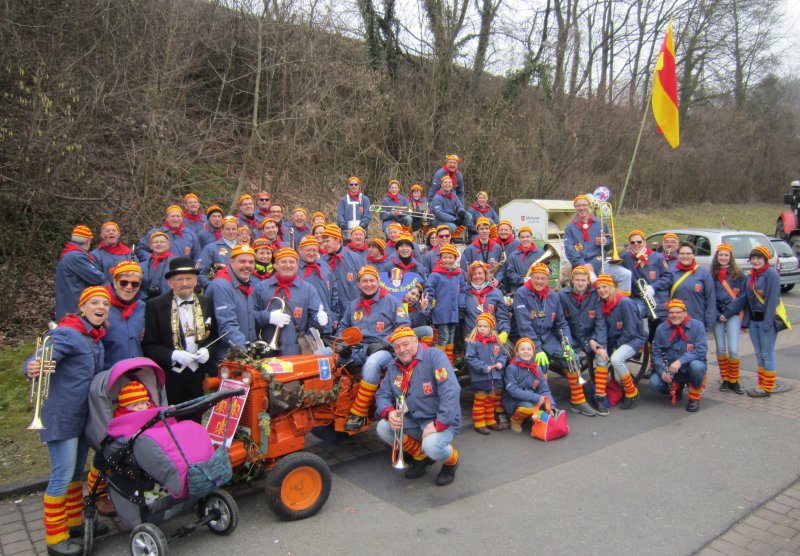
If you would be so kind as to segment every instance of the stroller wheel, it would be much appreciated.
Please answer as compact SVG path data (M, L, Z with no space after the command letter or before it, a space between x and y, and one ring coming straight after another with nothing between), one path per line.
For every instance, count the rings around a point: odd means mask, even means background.
M168 542L163 532L155 525L148 523L141 523L132 530L130 537L130 552L132 556L164 556L168 554Z
M200 518L211 515L215 517L206 524L212 533L222 536L226 536L230 534L237 528L239 516L238 507L232 496L227 492L223 490L215 490L200 502L199 510Z

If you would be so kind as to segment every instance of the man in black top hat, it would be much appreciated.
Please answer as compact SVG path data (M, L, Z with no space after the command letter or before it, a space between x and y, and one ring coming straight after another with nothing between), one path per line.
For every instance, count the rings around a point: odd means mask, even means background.
M145 311L145 326L142 344L144 355L152 359L165 371L167 400L171 404L177 404L203 395L202 382L206 374L216 375L216 370L209 362L209 351L205 346L216 338L216 329L211 306L202 296L195 293L199 271L190 257L175 257L169 260L169 269L165 276L171 291L148 301Z

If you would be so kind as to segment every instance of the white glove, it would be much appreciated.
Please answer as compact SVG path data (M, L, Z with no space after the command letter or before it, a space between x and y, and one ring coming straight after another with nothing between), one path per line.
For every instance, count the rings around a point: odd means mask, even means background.
M201 348L194 354L194 358L197 363L203 364L208 361L210 356L209 352L207 348Z
M316 317L317 323L321 326L325 327L329 322L329 318L327 314L324 310L323 305L320 305Z
M172 362L176 364L181 367L186 367L191 363L195 361L194 356L190 353L186 351L182 350L174 350L171 356Z
M654 290L652 286L651 285L647 285L645 289L646 295L652 298L654 298Z
M280 310L275 310L269 313L269 322L279 328L281 328L289 324L292 318L287 314Z

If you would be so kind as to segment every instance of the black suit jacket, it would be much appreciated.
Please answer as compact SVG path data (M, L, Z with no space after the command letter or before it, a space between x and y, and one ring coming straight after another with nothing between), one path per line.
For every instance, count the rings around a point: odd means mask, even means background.
M147 301L145 309L145 323L142 347L145 356L152 359L168 374L172 365L171 353L175 350L172 340L171 315L173 292L171 291ZM202 296L198 296L204 322L212 321L208 327L211 332L209 336L198 343L198 347L203 347L218 337L211 303ZM201 365L198 370L209 376L216 376L216 369L213 356L207 363ZM180 335L181 343L184 350L187 346L181 329Z

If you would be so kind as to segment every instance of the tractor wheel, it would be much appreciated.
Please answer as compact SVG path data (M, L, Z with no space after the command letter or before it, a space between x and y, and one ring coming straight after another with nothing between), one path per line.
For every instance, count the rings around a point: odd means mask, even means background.
M270 509L282 520L291 521L302 519L315 515L325 504L330 494L332 479L330 470L326 462L314 454L301 451L289 454L282 458L268 474L265 492Z

